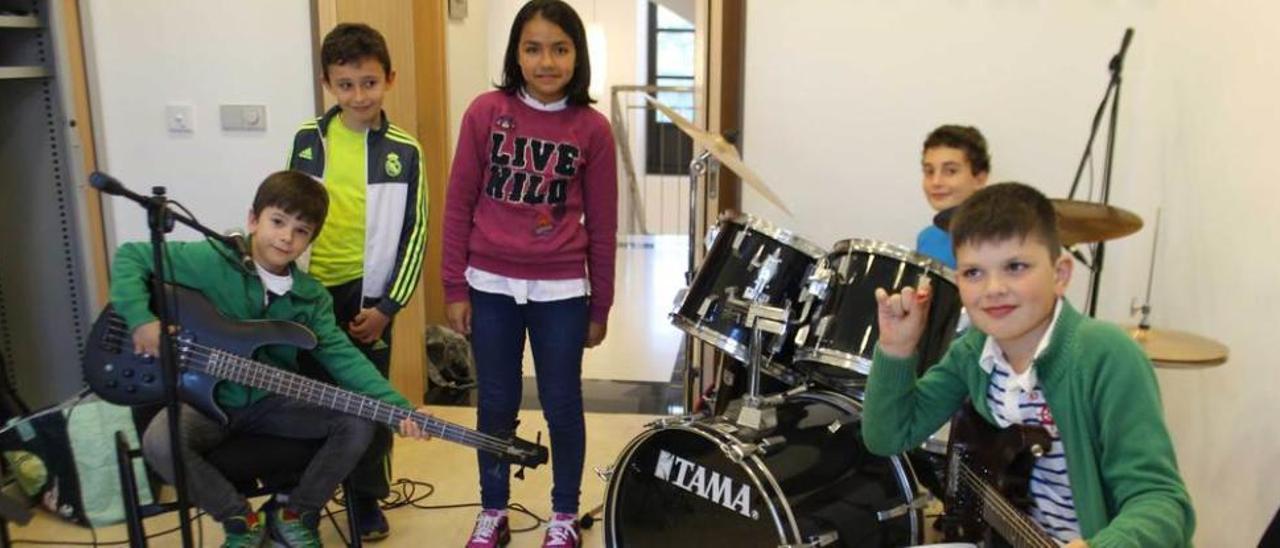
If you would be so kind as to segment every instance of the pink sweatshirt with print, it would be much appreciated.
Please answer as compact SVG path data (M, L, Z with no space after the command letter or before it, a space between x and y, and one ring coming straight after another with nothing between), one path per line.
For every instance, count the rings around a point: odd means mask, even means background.
M468 300L467 266L514 278L533 280L561 280L587 277L590 288L590 320L604 325L613 301L617 223L617 181L615 147L609 123L601 113L587 106L571 106L556 112L539 111L527 105L517 96L494 90L476 97L464 115L447 190L443 231L444 243L442 273L446 303Z

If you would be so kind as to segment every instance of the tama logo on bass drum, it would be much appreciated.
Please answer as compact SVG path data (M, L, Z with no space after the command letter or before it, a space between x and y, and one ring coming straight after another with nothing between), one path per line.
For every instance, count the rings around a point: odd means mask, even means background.
M711 471L698 464L672 454L665 450L660 449L654 473L657 478L668 482L699 497L722 506L750 519L758 519L758 513L750 508L750 485L735 486L732 477Z

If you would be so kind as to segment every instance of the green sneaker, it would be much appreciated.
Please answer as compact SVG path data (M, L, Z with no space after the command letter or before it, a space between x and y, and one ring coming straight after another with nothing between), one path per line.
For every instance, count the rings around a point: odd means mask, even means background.
M266 517L263 512L259 511L228 519L222 523L224 529L225 537L222 548L258 548L263 545L266 538L266 529L265 525Z
M300 513L291 508L277 506L272 512L270 521L271 539L287 548L318 548L322 547L317 528L318 522L318 515L314 512L304 512Z

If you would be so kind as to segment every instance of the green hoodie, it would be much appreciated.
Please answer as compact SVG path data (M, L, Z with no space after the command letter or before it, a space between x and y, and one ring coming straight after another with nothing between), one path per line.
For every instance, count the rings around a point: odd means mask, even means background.
M335 324L331 295L314 278L290 265L294 285L287 294L276 298L267 306L263 285L256 271L248 271L233 260L234 253L220 243L199 242L171 242L166 245L169 273L166 281L193 289L203 294L221 314L232 320L272 319L293 321L305 326L315 333L318 343L312 354L342 387L405 408L412 405L387 382ZM157 318L149 308L150 278L152 267L151 245L143 241L121 245L113 259L110 299L118 313L127 321L130 331ZM230 382L220 382L214 396L222 407L244 407L263 398L268 392ZM253 356L256 360L290 371L297 371L297 348L275 345L261 348Z
M1065 301L1047 348L1034 363L1046 402L1057 424L1064 447L1073 498L1082 535L1091 548L1124 547L1190 547L1195 513L1178 471L1174 452L1164 419L1154 371L1146 355L1125 333L1113 325L1086 318ZM945 356L917 380L915 376L917 357L897 359L876 351L867 386L862 428L867 448L880 455L897 454L918 446L957 411L966 398L984 403L990 376L978 364L987 336L974 328L953 342ZM974 405L987 422L994 424L988 405Z

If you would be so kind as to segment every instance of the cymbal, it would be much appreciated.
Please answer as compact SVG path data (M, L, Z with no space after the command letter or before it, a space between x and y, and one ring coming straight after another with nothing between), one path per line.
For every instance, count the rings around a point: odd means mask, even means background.
M1098 203L1060 199L1051 199L1057 213L1060 238L1063 245L1069 246L1081 243L1091 243L1120 238L1137 232L1143 225L1142 219L1134 213L1117 207Z
M656 108L673 121L678 128L691 137L693 141L707 150L723 165L738 175L741 179L780 209L789 215L793 214L784 204L781 198L768 187L758 175L743 162L735 147L721 136L707 132L697 127L691 122L652 96L643 96Z
M1133 326L1127 326L1126 331L1143 349L1156 367L1171 368L1196 368L1216 366L1225 363L1229 352L1226 346L1214 340L1188 332L1165 329L1144 328Z

